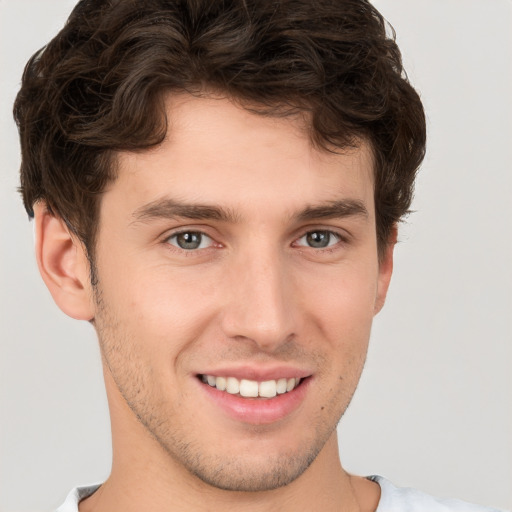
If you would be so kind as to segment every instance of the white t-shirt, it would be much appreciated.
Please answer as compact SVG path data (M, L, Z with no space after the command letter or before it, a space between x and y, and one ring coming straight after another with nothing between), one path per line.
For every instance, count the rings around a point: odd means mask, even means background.
M376 512L499 512L499 510L471 504L463 501L450 499L439 499L412 488L401 488L394 486L391 482L380 476L370 476L369 479L379 484L381 488L381 496ZM89 486L75 488L68 495L65 501L55 512L78 512L78 503L83 499L93 494L101 485L97 484Z

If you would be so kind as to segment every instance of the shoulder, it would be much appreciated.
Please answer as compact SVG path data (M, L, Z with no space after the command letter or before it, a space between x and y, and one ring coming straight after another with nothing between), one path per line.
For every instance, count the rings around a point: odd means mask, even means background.
M78 512L78 505L80 501L90 496L99 488L101 484L90 485L81 487L77 487L71 490L67 496L65 502L54 512Z
M380 476L370 476L369 479L379 484L381 488L381 497L376 512L499 512L497 509L489 508L471 504L460 500L450 499L442 499L436 498L413 488L402 488L394 486L391 482Z

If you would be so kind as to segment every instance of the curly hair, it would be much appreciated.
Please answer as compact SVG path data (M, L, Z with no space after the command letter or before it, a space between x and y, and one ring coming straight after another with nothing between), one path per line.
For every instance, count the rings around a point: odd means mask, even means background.
M81 0L58 35L28 61L13 110L19 129L22 155L20 188L27 212L33 217L33 204L42 199L52 214L60 216L93 256L101 196L105 186L116 178L116 151L140 151L158 144L166 137L167 125L163 97L169 92L219 91L260 115L283 116L300 113L307 114L312 142L327 150L354 146L362 139L369 141L374 156L375 206L379 249L386 245L392 228L408 211L412 199L415 176L425 152L426 129L424 112L419 96L407 80L393 30L368 0L279 0Z

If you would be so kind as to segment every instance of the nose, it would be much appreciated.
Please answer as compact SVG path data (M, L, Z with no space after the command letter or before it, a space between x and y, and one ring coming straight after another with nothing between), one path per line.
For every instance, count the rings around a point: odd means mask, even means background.
M236 262L232 262L226 276L228 278L225 283L228 300L223 309L222 318L222 327L224 334L230 338L249 340L257 346L259 350L271 353L277 351L297 334L299 316L294 298L293 283L291 276L291 270L282 257L274 251L267 251L261 250L256 253L253 252L245 257L240 257Z

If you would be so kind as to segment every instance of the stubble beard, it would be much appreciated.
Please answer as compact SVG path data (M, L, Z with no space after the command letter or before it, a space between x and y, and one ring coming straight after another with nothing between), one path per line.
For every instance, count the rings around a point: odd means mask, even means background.
M336 428L352 397L347 400L330 400L322 409L331 410L329 415L316 420L311 438L292 452L276 454L267 453L257 461L250 457L245 458L239 454L232 456L216 453L215 448L209 452L195 439L191 439L183 425L173 425L172 414L162 414L166 405L163 401L160 409L153 404L158 404L158 389L151 385L151 373L133 349L125 358L119 356L127 353L127 342L131 335L122 329L121 324L106 305L97 280L94 287L97 313L93 324L98 334L103 362L111 376L120 394L134 415L148 433L172 460L173 465L179 465L205 484L220 490L240 492L258 492L271 491L287 485L301 476L314 461ZM174 410L179 412L179 405Z
M290 484L302 475L315 460L331 435L336 430L337 422L329 430L325 425L321 432L317 432L310 442L300 446L293 452L274 454L265 453L264 457L260 457L256 460L250 457L245 457L241 454L236 456L216 453L215 449L207 453L205 449L193 442L189 442L178 432L173 432L164 424L157 424L147 420L150 415L140 411L137 405L128 405L148 432L172 460L174 464L178 464L203 483L220 490L239 492L260 492L271 491Z

